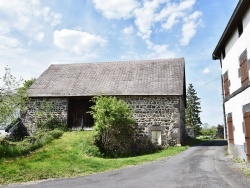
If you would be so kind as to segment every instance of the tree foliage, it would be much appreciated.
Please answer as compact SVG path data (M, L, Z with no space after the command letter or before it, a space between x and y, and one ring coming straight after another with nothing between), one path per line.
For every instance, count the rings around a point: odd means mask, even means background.
M215 138L216 138L217 131L217 127L215 126L211 126L213 127L206 127L201 129L201 132L202 136L209 136L209 137L214 139Z
M200 98L197 97L197 94L192 84L189 84L187 91L186 97L187 101L187 105L185 113L186 119L186 127L193 128L194 128L195 134L196 135L198 135L200 133L201 127L202 121L201 123L200 116L201 109L200 104Z
M102 153L107 156L112 157L128 156L131 155L131 147L133 143L133 137L135 129L135 121L132 117L132 114L129 108L125 102L121 100L118 100L114 97L94 97L93 100L95 105L91 107L92 111L90 112L94 119L94 129L95 133L94 140L95 145L99 148Z
M18 79L11 74L11 72L10 68L6 67L4 77L0 78L0 82L2 86L0 88L0 124L3 123L8 123L12 121L16 118L16 112L20 110L23 110L28 99L27 92L26 92L29 87L34 81L34 79L28 80L30 81L25 81L23 86L21 87L22 82L23 84L23 79Z

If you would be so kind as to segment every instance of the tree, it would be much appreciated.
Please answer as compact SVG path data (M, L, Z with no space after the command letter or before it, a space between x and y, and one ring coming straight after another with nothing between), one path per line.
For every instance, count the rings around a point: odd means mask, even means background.
M192 84L189 84L187 91L186 97L187 101L187 106L185 111L186 127L191 128L193 128L195 132L195 135L197 135L200 133L201 127L202 121L201 123L200 116L201 109L200 104L200 98L197 97L197 94Z
M0 82L2 86L0 88L0 124L5 123L9 123L13 121L16 117L16 113L18 110L22 110L25 106L25 102L26 103L28 99L27 92L26 92L29 87L34 81L34 79L28 80L30 81L25 81L23 87L20 87L23 81L24 80L20 78L19 80L11 74L11 72L10 68L6 67L4 77L0 78Z
M25 110L26 110L27 105L26 105L29 100L29 98L27 92L27 91L30 87L35 81L37 79L33 78L29 79L31 80L25 80L22 87L20 87L17 89L17 93L20 97L21 100L19 102L20 111L23 112Z

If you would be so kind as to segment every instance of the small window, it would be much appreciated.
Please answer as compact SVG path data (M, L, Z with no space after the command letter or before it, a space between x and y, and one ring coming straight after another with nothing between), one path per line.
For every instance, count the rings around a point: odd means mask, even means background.
M161 131L159 130L152 130L151 134L152 132L152 135L151 140L153 144L160 145L161 145Z
M243 26L242 21L241 21L238 26L238 30L239 38L243 32Z

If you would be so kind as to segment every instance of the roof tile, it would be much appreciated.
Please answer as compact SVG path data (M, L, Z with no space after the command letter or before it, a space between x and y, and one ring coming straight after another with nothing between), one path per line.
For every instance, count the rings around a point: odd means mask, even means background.
M115 95L182 95L184 87L184 70L184 58L175 58L171 59L148 60L132 61L111 62L95 63L65 64L52 64L36 81L30 88L28 92L30 97L42 97L46 96L50 97L75 96Z

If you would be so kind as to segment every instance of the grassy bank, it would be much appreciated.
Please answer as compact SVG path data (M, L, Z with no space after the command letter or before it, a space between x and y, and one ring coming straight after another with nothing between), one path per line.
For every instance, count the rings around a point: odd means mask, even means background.
M106 171L132 165L136 165L145 162L153 161L165 157L172 156L186 149L189 146L174 147L152 154L135 157L112 159L106 159L99 157L94 157L87 155L93 149L90 145L92 137L92 132L83 132L67 132L63 134L61 138L53 141L49 144L24 157L20 157L12 159L11 158L7 159L6 158L0 159L0 184L6 184L16 182L22 182L52 178L67 177L71 177Z

